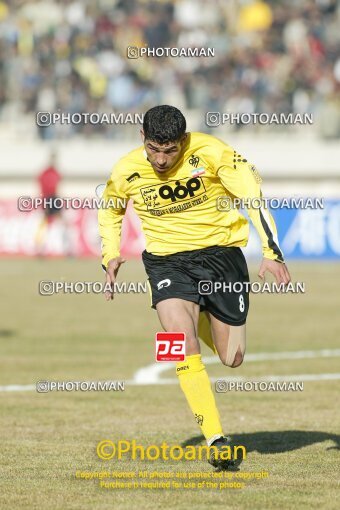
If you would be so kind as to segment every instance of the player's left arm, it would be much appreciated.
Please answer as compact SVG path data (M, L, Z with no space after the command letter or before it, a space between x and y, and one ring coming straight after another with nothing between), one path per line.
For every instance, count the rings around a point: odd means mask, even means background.
M217 173L224 187L233 195L238 198L245 199L249 216L259 235L262 243L263 259L258 275L263 279L267 270L273 274L277 282L287 284L291 280L289 272L284 262L283 254L279 245L276 226L273 218L265 204L260 202L262 198L262 193L260 185L262 181L255 167L231 148L226 146L226 150L223 153L217 169ZM252 199L257 199L256 207L251 207ZM262 205L258 208L259 203Z

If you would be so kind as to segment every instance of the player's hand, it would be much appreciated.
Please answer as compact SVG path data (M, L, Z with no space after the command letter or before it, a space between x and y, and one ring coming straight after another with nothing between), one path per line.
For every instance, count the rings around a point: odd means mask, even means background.
M282 283L287 284L291 281L291 278L288 270L285 264L276 261L271 259L263 258L258 275L262 279L264 280L266 271L268 271L273 274L278 284Z
M108 263L106 271L106 287L110 287L112 291L106 290L105 291L105 297L107 301L112 300L113 300L114 296L114 283L115 283L118 271L122 263L126 262L124 261L126 260L121 257L117 257L115 258L110 260Z

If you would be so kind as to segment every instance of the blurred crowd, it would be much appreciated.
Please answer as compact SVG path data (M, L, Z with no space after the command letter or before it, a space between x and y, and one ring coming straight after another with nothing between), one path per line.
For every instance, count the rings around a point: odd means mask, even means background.
M324 122L323 136L340 137L339 109L340 71L340 6L337 0L201 0L27 0L0 1L0 123L15 117L34 115L36 111L87 112L142 112L156 104L172 104L194 114L198 129L204 130L204 113L208 111L237 112L283 112L312 113ZM126 130L117 126L79 124L71 126L55 126L36 128L38 136L47 139L80 135L120 138ZM215 57L146 57L135 59L127 58L127 46L215 48Z

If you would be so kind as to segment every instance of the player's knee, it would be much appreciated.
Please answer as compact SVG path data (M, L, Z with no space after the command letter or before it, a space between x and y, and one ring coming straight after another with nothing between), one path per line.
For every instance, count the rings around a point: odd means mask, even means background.
M222 357L220 353L220 357L224 365L232 368L236 368L242 364L244 355L246 348L246 342L245 325L235 327L230 325L230 330L229 337L226 343L226 351L224 351Z
M236 368L242 364L244 356L244 351L239 347L235 353L232 353L228 352L226 357L222 359L221 360L224 365L229 367L232 368Z
M240 350L238 350L235 355L234 360L231 365L228 365L232 368L235 368L241 365L243 361L244 355Z

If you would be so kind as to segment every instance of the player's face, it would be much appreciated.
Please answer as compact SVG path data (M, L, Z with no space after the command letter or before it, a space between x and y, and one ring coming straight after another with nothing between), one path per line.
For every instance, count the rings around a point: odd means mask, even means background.
M150 140L144 138L143 133L142 134L143 140L146 153L149 161L155 171L159 173L164 173L168 171L176 165L182 155L182 151L183 145L186 135L178 142L172 142L162 145Z

